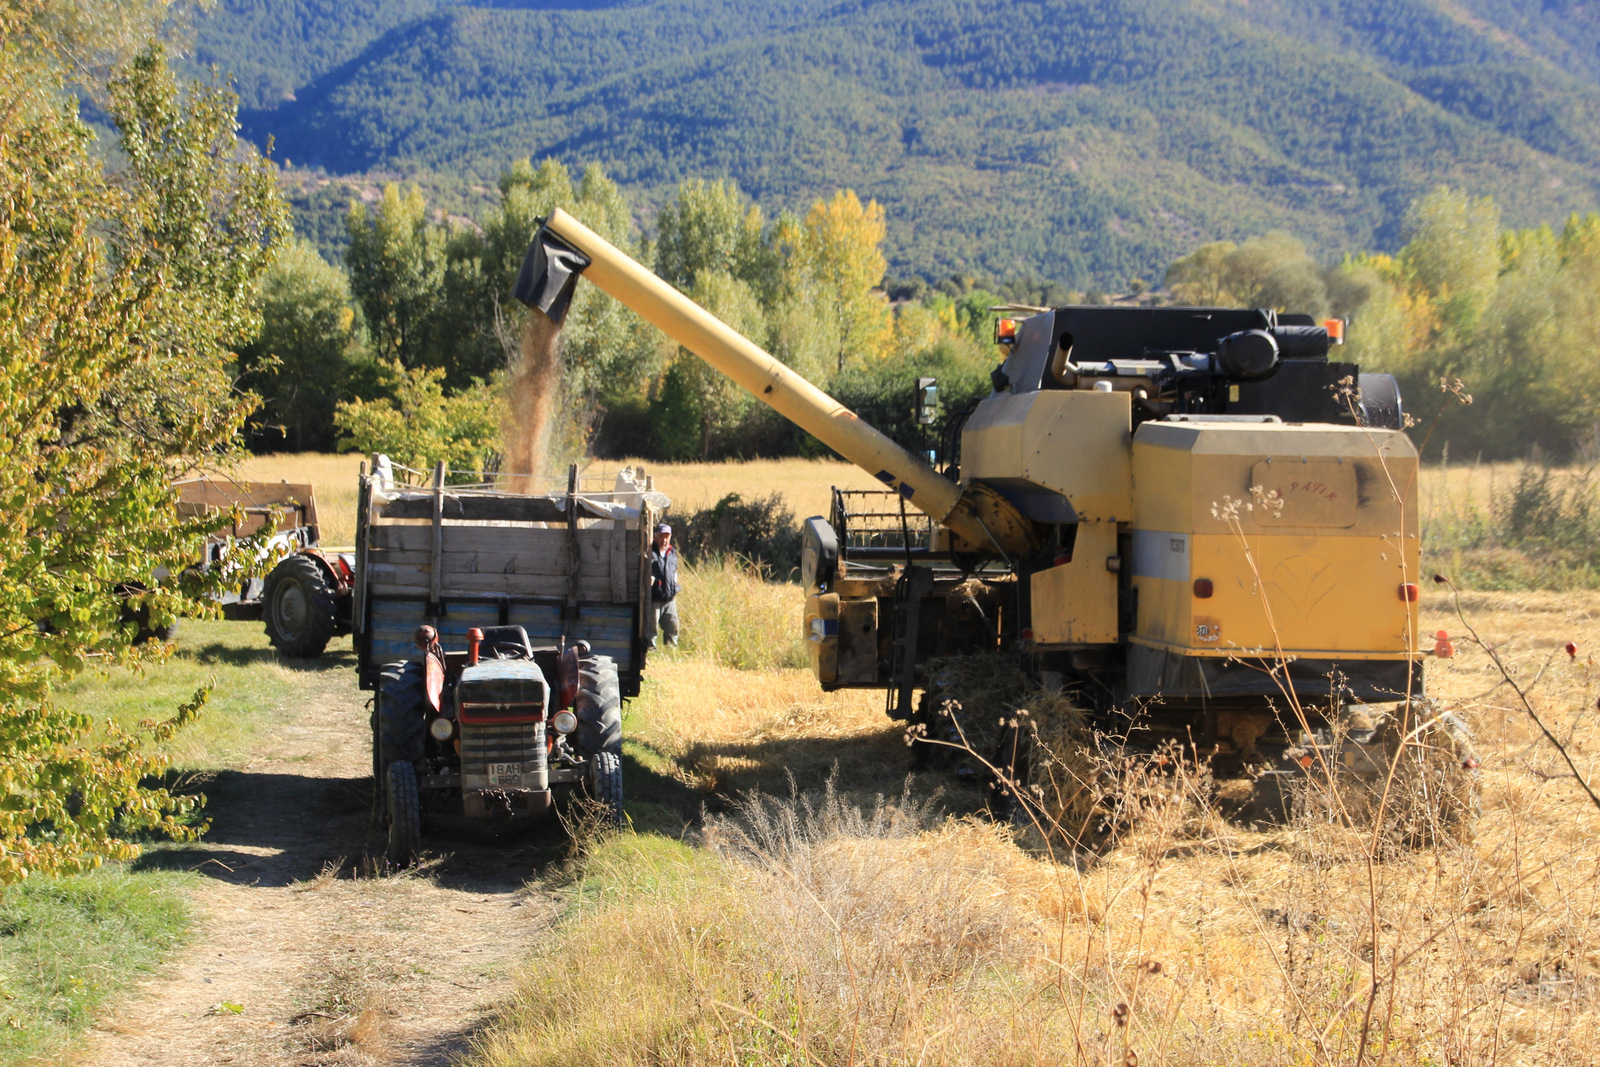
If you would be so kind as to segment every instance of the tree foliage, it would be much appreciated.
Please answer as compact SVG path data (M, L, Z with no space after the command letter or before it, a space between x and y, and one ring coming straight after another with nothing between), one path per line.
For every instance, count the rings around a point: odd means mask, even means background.
M347 221L350 239L346 257L352 291L362 307L377 357L397 362L406 367L437 366L433 346L435 325L443 306L447 231L429 220L427 204L418 190L403 190L393 182L384 188L380 207L372 212L362 203L352 204Z
M830 312L826 321L833 328L825 342L833 352L835 374L843 371L850 360L874 360L884 355L890 332L890 314L879 290L888 265L881 248L887 233L884 210L875 200L864 204L853 190L844 189L827 201L815 201L799 226L787 225L777 238L785 260L785 288L792 299L814 302Z
M336 444L333 416L338 399L360 397L375 390L375 368L365 352L359 320L353 307L348 275L322 258L308 241L297 239L288 243L266 275L263 289L262 326L256 338L239 351L244 384L262 396L255 439L295 450L332 450Z
M1589 354L1600 337L1600 267L1594 235L1600 231L1600 215L1574 215L1559 234L1545 226L1503 231L1495 202L1441 187L1418 199L1406 213L1408 241L1396 255L1350 256L1339 270L1337 286L1352 311L1351 352L1366 368L1395 372L1433 455L1447 448L1455 457L1517 458L1535 451L1561 459L1594 452L1600 431L1594 412L1600 391ZM1474 400L1468 408L1440 388L1459 381Z
M1237 244L1228 241L1208 243L1170 265L1164 281L1176 302L1198 306L1254 307L1309 314L1319 319L1327 313L1330 298L1324 269L1311 257L1302 241L1282 231L1273 231Z
M217 520L178 520L171 476L232 447L252 402L229 388L230 347L256 329L256 290L286 223L269 165L234 143L234 98L223 86L179 86L157 48L141 52L103 90L120 131L124 165L112 175L99 162L65 85L110 58L95 38L76 35L82 9L39 1L0 7L0 191L0 516L0 798L0 884L35 873L75 870L137 851L130 835L146 829L182 835L191 801L141 784L165 764L144 747L198 715L205 693L138 737L126 735L62 711L49 698L55 680L95 664L111 667L160 654L134 645L133 607L158 622L186 609L205 610L185 583L169 582L143 592L157 573L182 573Z
M430 470L435 463L443 459L455 480L480 481L482 472L498 470L502 451L500 435L505 403L499 387L481 382L447 397L443 387L444 371L434 368L408 368L393 362L381 366L380 383L389 395L371 401L353 400L339 403L333 421L342 432L339 447L366 453L383 452L400 464L419 470Z

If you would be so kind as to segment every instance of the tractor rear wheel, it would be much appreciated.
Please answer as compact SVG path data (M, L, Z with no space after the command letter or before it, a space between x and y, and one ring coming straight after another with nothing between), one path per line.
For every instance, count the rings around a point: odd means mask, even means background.
M572 708L578 720L575 738L578 747L586 756L608 753L620 757L622 742L621 694L616 665L612 657L587 654L579 659L579 689Z
M624 820L622 768L619 756L611 752L602 751L590 757L587 786L590 798L602 806L609 821L614 825L621 825Z
M313 658L321 654L337 630L335 591L321 564L309 555L297 554L281 560L266 577L263 592L263 617L268 640L284 655L297 658Z
M386 783L386 805L389 813L387 843L387 858L394 866L406 866L414 862L420 851L421 841L420 808L415 770L410 763L398 762L389 765Z

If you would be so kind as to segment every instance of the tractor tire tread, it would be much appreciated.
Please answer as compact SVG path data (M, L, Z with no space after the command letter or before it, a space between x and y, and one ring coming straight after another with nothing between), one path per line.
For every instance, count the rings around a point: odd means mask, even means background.
M387 858L392 865L399 867L408 866L416 860L421 848L421 827L419 794L415 770L410 763L397 762L389 766L386 777L386 801L389 814L387 841Z
M265 579L262 595L262 615L269 641L281 654L294 658L315 658L323 652L338 628L335 592L318 560L303 554L287 556L277 564ZM290 633L280 628L275 603L284 584L289 582L299 585L306 600L307 617L304 627L296 633Z
M421 663L406 661L388 664L381 668L379 685L375 702L375 739L377 746L375 771L385 773L390 765L397 762L414 764L422 759L424 754L425 706L425 671Z
M611 657L587 656L580 661L579 690L573 704L573 710L578 719L575 739L580 750L587 756L608 753L620 758L622 741L621 697L615 662Z
M603 807L610 822L614 825L622 825L624 821L624 800L621 759L613 752L602 751L592 755L587 785L590 798Z

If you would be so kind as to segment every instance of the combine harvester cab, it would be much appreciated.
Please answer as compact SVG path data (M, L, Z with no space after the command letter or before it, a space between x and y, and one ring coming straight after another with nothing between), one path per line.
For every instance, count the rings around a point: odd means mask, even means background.
M554 789L581 789L615 820L622 820L621 701L637 694L648 649L650 530L670 502L631 469L606 486L583 487L574 467L566 494L522 495L485 485L449 486L441 463L429 479L376 455L361 476L352 604L354 638L361 687L376 690L372 720L373 770L389 829L389 857L402 865L417 854L423 817L442 825L456 819L503 823L550 812Z

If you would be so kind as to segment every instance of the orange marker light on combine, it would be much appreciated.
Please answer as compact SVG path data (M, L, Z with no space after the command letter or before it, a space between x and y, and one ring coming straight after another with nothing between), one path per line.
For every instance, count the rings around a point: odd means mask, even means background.
M1014 345L1017 340L1017 320L1013 319L1003 318L996 321L995 343L1005 345Z
M1193 587L1193 592L1195 597L1201 599L1207 599L1213 596L1214 589L1213 582L1209 579L1202 578L1194 580Z
M1322 321L1322 325L1327 332L1330 343L1334 345L1343 345L1345 338L1346 320L1330 318Z
M1415 583L1404 583L1399 588L1399 594L1401 599L1409 603L1413 603L1419 601L1420 591L1419 586Z

